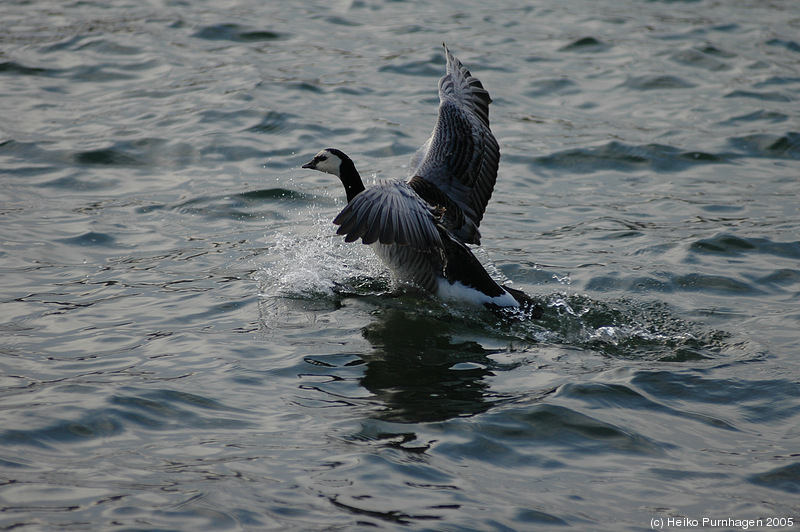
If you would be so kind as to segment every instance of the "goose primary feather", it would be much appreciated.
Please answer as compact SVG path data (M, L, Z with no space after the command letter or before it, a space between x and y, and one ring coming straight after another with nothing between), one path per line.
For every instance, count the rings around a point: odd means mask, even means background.
M439 82L439 99L438 119L430 137L412 157L410 179L384 182L366 189L352 160L340 150L333 148L323 149L302 167L337 175L344 186L348 203L333 221L347 242L361 241L371 246L400 280L447 299L459 299L492 308L525 307L529 315L539 317L542 309L523 292L498 284L489 274L467 245L480 245L479 227L496 182L500 155L498 144L490 128L489 117L490 96L482 84L445 46L446 72Z

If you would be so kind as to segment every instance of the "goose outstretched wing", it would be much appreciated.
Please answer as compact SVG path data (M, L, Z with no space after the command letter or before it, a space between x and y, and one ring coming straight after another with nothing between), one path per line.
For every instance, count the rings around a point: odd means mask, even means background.
M439 80L439 91L440 103L437 122L431 136L416 153L411 164L411 179L420 178L439 189L464 213L463 226L447 228L463 243L480 244L480 235L478 228L496 181L500 154L498 144L490 129L488 109L491 99L483 84L445 47L447 62L446 74Z
M437 228L437 217L427 202L423 201L406 182L389 182L368 188L351 200L332 222L339 226L337 234L345 236L345 241L352 242L360 238L365 245L379 242L386 245L393 244L410 247L415 250L425 252L442 249L441 237Z

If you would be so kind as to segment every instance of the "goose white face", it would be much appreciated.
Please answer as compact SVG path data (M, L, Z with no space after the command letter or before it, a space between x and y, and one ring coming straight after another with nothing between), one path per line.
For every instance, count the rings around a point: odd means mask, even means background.
M331 174L336 176L340 176L340 170L342 159L338 156L327 149L325 149L316 154L314 158L303 166L303 168L314 169L323 172Z

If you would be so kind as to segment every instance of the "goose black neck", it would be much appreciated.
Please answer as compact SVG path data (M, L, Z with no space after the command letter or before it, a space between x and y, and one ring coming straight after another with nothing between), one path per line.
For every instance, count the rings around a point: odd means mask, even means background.
M345 158L342 162L340 168L340 179L345 188L348 204L356 195L365 190L361 177L351 159Z

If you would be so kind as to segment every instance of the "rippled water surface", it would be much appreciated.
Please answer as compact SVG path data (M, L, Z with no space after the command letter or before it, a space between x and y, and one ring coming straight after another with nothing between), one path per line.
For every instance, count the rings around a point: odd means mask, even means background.
M0 530L644 530L673 518L757 519L790 518L800 527L800 68L800 9L794 1L701 1L429 2L362 0L335 2L3 2L0 23L0 472ZM476 252L496 274L536 297L546 310L542 321L506 317L393 290L391 280L367 248L342 242L330 222L344 202L335 178L299 168L320 148L332 146L348 151L368 180L404 176L411 156L435 123L437 81L444 69L443 40L481 79L495 100L490 112L502 152L499 181L482 226L484 246Z

